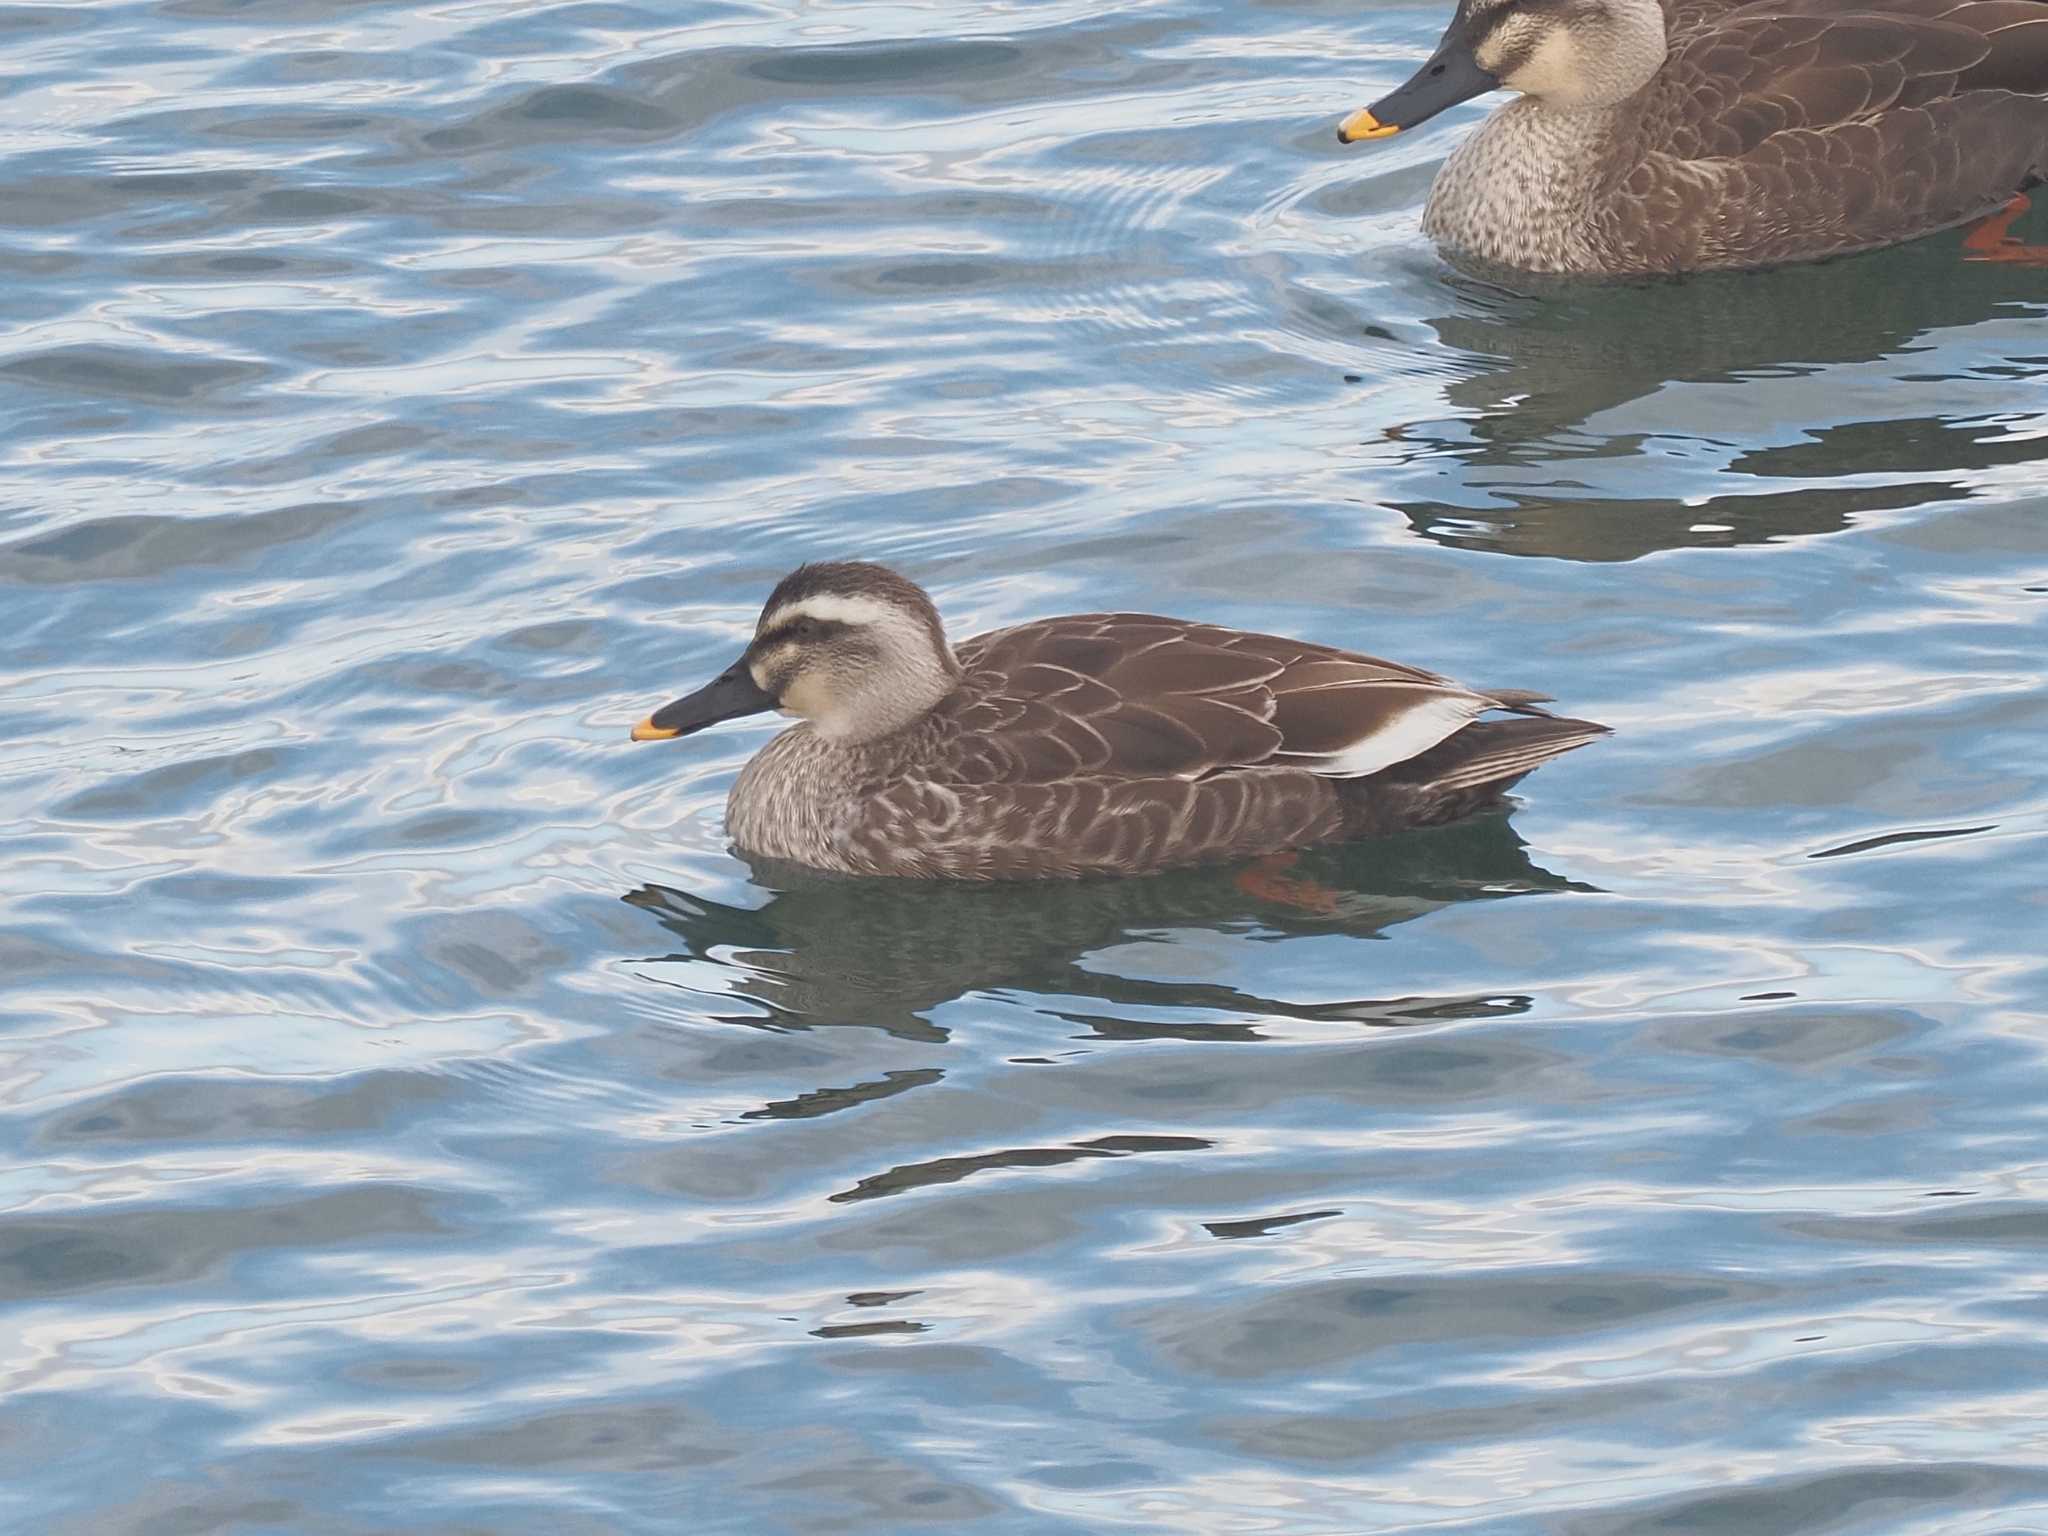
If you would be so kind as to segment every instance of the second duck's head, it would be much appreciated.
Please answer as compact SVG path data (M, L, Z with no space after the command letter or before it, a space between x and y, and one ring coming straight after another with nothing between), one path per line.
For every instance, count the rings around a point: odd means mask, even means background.
M1514 90L1564 112L1617 104L1646 85L1663 65L1667 47L1664 13L1658 0L1462 0L1436 51L1417 73L1389 95L1344 119L1337 132L1342 143L1386 137L1423 122L1454 105L1499 87Z
M831 562L804 565L777 584L764 607L753 640L739 659L713 682L660 708L632 729L635 741L673 739L721 721L773 709L806 720L821 737L854 743L892 734L927 713L954 688L960 673L932 601L919 586L885 567L865 562Z

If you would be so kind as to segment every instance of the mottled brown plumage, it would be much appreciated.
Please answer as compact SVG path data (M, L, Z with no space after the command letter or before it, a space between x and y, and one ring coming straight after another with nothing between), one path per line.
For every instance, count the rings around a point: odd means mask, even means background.
M1492 115L1450 157L1433 187L1423 227L1449 250L1486 263L1537 271L1621 274L1750 267L1829 257L1910 240L1987 214L2048 174L2048 5L2035 0L1776 0L1743 6L1704 0L1631 0L1463 0L1435 58L1464 57L1471 69L1454 92L1431 87L1426 72L1354 120L1405 127L1495 84L1525 93Z
M1511 784L1546 760L1606 733L1600 725L1548 716L1533 693L1471 691L1432 673L1329 647L1145 614L1078 615L1034 621L946 647L923 593L879 566L841 563L806 568L771 596L748 654L724 678L652 715L635 737L681 735L717 719L797 700L807 720L771 741L743 770L728 800L728 831L747 852L854 874L996 879L1139 872L1206 859L1247 856L1446 821L1496 803Z

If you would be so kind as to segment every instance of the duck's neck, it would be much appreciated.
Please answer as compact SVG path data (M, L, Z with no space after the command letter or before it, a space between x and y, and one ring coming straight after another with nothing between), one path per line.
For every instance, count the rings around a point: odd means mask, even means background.
M1440 244L1483 261L1525 270L1566 272L1588 268L1593 250L1588 216L1615 139L1620 105L1561 110L1524 96L1495 111L1452 154L1435 178L1423 219L1424 232Z

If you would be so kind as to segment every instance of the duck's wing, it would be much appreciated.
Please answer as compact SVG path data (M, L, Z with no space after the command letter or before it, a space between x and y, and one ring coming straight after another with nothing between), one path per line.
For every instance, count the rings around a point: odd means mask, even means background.
M1685 265L1705 265L1731 257L1757 262L1866 248L1949 227L1992 210L2048 168L2048 97L2048 41L2048 4L2022 0L1768 0L1696 18L1675 31L1667 63L1641 100L1642 159L1621 172L1620 203L1633 219L1669 229L1687 229L1700 248L1679 257ZM1714 199L1700 197L1702 181L1717 188Z
M1718 7L1723 23L1746 25L1756 21L1803 19L1888 28L1894 49L1902 50L1905 73L1920 82L1920 92L1993 89L2032 94L2048 93L2048 5L2039 0L1744 0L1728 4L1705 0ZM1979 39L1978 60L1958 71L1952 85L1944 86L1948 45L1937 43L1932 29L1965 31ZM1906 89L1901 104L1913 105L1917 92Z
M1475 692L1430 672L1305 642L1138 614L1103 614L1052 619L981 637L959 646L958 657L976 681L951 711L953 755L963 781L973 783L1046 783L1081 777L1196 780L1235 769L1297 768L1327 778L1361 778L1423 753L1490 709L1538 713L1536 694Z

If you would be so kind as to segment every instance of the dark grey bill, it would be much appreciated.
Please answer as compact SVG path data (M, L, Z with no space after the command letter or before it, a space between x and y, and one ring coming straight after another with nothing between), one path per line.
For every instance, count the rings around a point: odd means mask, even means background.
M1499 87L1499 79L1479 65L1461 26L1445 37L1434 55L1408 81L1340 126L1339 137L1346 142L1414 127L1453 106Z
M631 738L637 741L670 739L692 733L719 722L772 709L777 701L756 685L743 657L710 683L688 695L663 706L633 728Z

